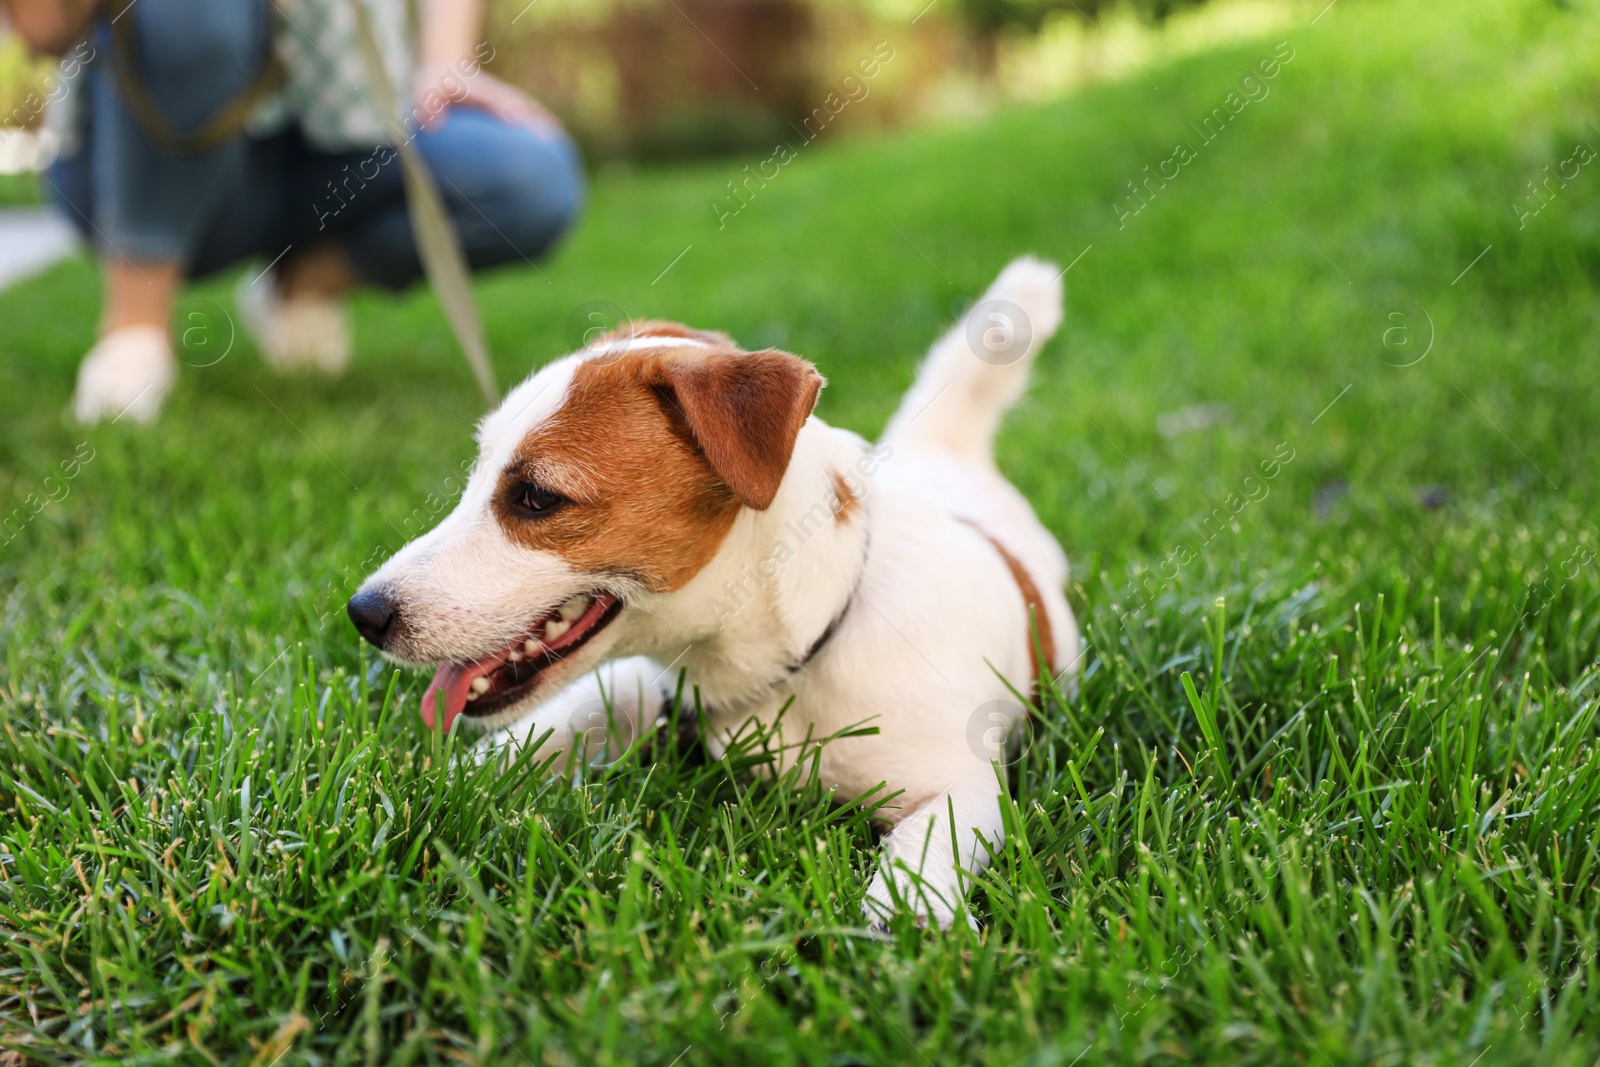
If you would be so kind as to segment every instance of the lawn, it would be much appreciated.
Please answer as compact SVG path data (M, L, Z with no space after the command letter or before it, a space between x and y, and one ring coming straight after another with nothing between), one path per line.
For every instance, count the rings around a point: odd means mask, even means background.
M98 289L87 261L68 262L0 298L0 596L0 1045L29 1062L844 1064L1592 1064L1600 1054L1600 758L1600 536L1595 433L1600 423L1600 171L1572 162L1577 145L1600 146L1600 29L1592 2L1341 3L1310 4L1287 32L1222 48L1057 101L894 137L809 145L721 228L710 204L751 159L601 176L582 232L553 262L485 277L477 287L503 384L571 347L591 312L673 317L810 356L830 379L820 414L869 435L880 429L926 344L1016 252L1068 261L1068 319L1003 435L1000 460L1074 559L1073 599L1091 646L1081 698L1049 704L1012 775L1011 837L972 895L982 931L868 933L858 911L874 847L871 824L807 784L764 781L753 749L711 763L692 750L630 756L576 785L458 758L470 739L429 735L415 712L426 677L375 662L343 617L342 604L367 569L447 508L482 404L429 296L362 298L356 366L335 385L273 377L231 328L224 281L195 289L182 307L189 367L161 425L82 430L65 415L75 362L92 340ZM1248 98L1206 141L1204 118Z

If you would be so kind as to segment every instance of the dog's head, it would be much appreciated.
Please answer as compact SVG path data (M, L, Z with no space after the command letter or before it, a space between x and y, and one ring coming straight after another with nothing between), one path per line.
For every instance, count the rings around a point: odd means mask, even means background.
M398 663L438 666L421 710L430 728L440 699L447 729L461 713L487 727L515 720L539 701L626 647L631 602L661 598L681 588L714 557L741 507L767 509L775 495L823 382L811 363L778 351L743 352L726 335L646 322L632 325L550 365L517 387L479 426L477 462L457 507L433 530L407 545L368 579L350 602L348 611L360 634Z

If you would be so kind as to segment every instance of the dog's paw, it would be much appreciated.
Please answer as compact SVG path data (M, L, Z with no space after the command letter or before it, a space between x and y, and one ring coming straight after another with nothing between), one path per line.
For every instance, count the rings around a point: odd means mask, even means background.
M935 928L947 931L952 929L961 921L975 934L981 932L981 927L971 915L963 911L959 913L945 909L930 908L913 911L913 921L921 929ZM886 915L865 904L861 909L866 928L872 933L887 936L892 932L892 913Z
M876 933L889 934L891 919L898 914L910 914L920 928L936 927L941 930L949 930L962 921L975 933L980 930L978 923L963 906L963 899L957 886L941 887L909 875L894 878L892 888L888 877L880 871L869 886L862 904L862 914L868 929Z

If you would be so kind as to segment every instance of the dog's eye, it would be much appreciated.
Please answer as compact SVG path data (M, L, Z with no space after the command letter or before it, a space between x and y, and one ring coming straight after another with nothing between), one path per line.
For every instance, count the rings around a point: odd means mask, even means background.
M534 483L524 483L515 492L514 501L518 508L532 516L541 516L549 513L565 502L565 498L556 493Z

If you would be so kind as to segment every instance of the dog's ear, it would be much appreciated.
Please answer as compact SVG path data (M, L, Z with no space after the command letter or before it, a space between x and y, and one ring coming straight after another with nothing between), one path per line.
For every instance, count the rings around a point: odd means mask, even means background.
M664 389L714 471L743 504L761 511L770 506L788 466L799 431L811 413L824 380L810 362L777 350L746 352L730 348L662 361L658 386Z

